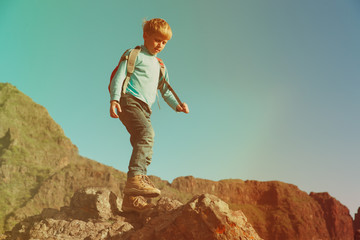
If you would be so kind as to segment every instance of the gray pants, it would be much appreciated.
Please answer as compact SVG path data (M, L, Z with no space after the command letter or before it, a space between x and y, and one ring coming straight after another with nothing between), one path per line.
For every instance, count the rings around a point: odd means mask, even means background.
M153 151L152 150L154 142L154 138L155 134L150 120L151 110L147 104L141 101L130 95L126 95L121 97L120 104L122 111L119 115L119 118L126 128L130 135L130 141L133 149L129 164L127 176L129 177L133 177L137 175L147 175L147 166L151 163L152 155Z

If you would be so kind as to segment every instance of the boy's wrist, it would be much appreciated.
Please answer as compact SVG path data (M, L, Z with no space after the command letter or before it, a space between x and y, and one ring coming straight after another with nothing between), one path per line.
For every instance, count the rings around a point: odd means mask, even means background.
M119 94L112 94L110 97L110 102L114 100L118 102L119 102L121 95Z

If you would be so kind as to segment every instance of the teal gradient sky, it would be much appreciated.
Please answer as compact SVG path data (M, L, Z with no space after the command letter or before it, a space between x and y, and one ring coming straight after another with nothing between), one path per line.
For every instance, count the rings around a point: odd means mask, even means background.
M161 100L161 110L154 104L152 119L156 134L153 161L148 173L170 181L179 176L192 175L196 177L216 180L232 178L266 181L277 180L294 184L306 192L328 192L351 210L352 216L360 205L359 177L360 163L360 0L224 0L144 1L36 0L0 0L0 81L11 83L38 103L46 107L53 118L78 148L81 155L126 172L131 150L128 134L120 122L109 117L109 95L107 89L110 75L123 51L142 43L142 19L157 17L166 18L173 30L173 38L159 55L168 67L172 84L180 96L190 106L190 115L175 113Z

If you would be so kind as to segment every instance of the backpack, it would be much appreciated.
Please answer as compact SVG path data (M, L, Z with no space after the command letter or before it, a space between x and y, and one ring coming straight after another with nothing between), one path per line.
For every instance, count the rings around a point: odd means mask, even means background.
M127 86L130 80L130 78L135 68L135 63L137 56L141 50L141 46L136 46L134 49L130 50L129 56L125 54L129 51L127 50L125 51L121 57L120 60L118 64L112 72L111 76L110 77L110 82L108 86L109 93L110 91L111 82L117 71L121 62L125 60L128 60L127 65L127 74L123 83L122 90L122 94L125 94ZM162 81L159 83L158 88L159 89L163 88L164 84L167 85L168 88L172 93L176 99L179 104L182 105L182 103L180 99L173 89L170 85L168 81L165 80L165 66L163 62L160 58L157 58L158 61L160 65L160 78L163 77Z

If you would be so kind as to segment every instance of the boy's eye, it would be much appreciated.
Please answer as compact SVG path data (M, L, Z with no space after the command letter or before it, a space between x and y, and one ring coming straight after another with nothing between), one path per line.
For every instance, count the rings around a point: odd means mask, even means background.
M165 44L168 42L166 41L164 41L160 39L155 39L155 42Z

